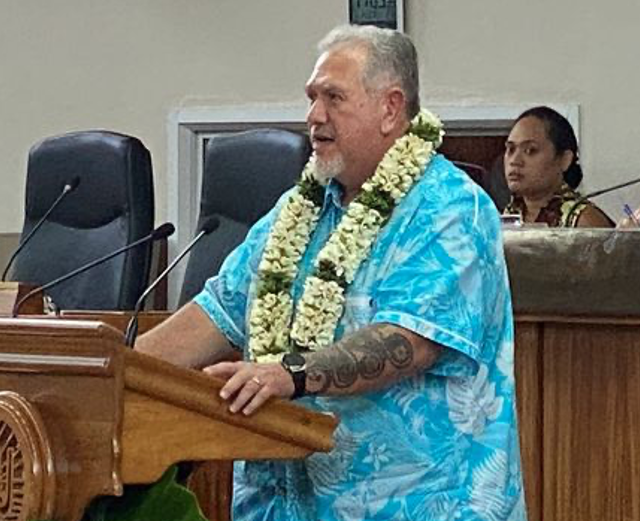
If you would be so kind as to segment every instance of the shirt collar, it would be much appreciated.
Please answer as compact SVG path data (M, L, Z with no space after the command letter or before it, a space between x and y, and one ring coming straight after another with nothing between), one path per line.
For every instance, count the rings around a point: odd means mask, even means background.
M344 189L340 183L334 179L331 179L326 187L325 192L324 206L325 208L330 204L341 210L345 208L342 203L342 198L344 193Z

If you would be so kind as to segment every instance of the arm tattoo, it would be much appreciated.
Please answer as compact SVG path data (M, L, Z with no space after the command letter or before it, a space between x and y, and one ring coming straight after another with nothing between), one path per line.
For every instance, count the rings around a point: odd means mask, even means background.
M398 379L398 375L409 375L413 367L415 356L415 349L410 340L398 332L396 327L383 324L376 324L344 338L331 347L307 356L307 387L310 394L322 394L332 387L340 393L361 383L366 388L380 387L372 381L383 384L387 381L390 383Z

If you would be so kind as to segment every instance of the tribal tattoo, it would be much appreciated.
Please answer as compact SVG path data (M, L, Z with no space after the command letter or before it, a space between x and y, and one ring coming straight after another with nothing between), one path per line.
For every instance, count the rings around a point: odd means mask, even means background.
M421 367L415 367L416 349L408 337L398 332L398 327L385 324L374 324L342 339L329 348L306 355L307 363L307 394L323 394L333 389L339 394L348 394L363 388L379 388L396 380L413 373ZM436 360L440 348L434 344L430 344L433 348L426 347L432 354L427 361L419 366L429 366Z

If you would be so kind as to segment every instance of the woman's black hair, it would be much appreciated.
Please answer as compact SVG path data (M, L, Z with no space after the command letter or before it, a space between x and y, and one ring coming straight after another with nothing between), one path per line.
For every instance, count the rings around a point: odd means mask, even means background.
M582 168L579 163L578 146L576 137L573 128L567 119L556 111L546 106L540 106L529 109L524 112L515 120L514 125L526 117L535 117L543 122L545 125L547 136L554 146L558 155L568 150L573 151L573 161L563 175L565 182L573 189L577 188L582 180L583 176Z

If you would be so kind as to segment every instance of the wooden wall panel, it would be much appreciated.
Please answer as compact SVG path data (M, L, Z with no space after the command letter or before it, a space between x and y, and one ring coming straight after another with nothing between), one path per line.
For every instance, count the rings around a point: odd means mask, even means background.
M527 510L531 521L541 519L542 505L542 388L542 326L538 323L529 323L523 322L516 324L516 341L515 364L517 404L523 472Z
M439 151L448 157L449 159L478 164L483 167L490 172L498 159L504 154L506 135L461 136L459 135L445 135L444 139Z
M640 330L638 326L570 324L545 324L543 365L544 369L543 445L544 449L543 520L548 521L636 521L640 519Z

